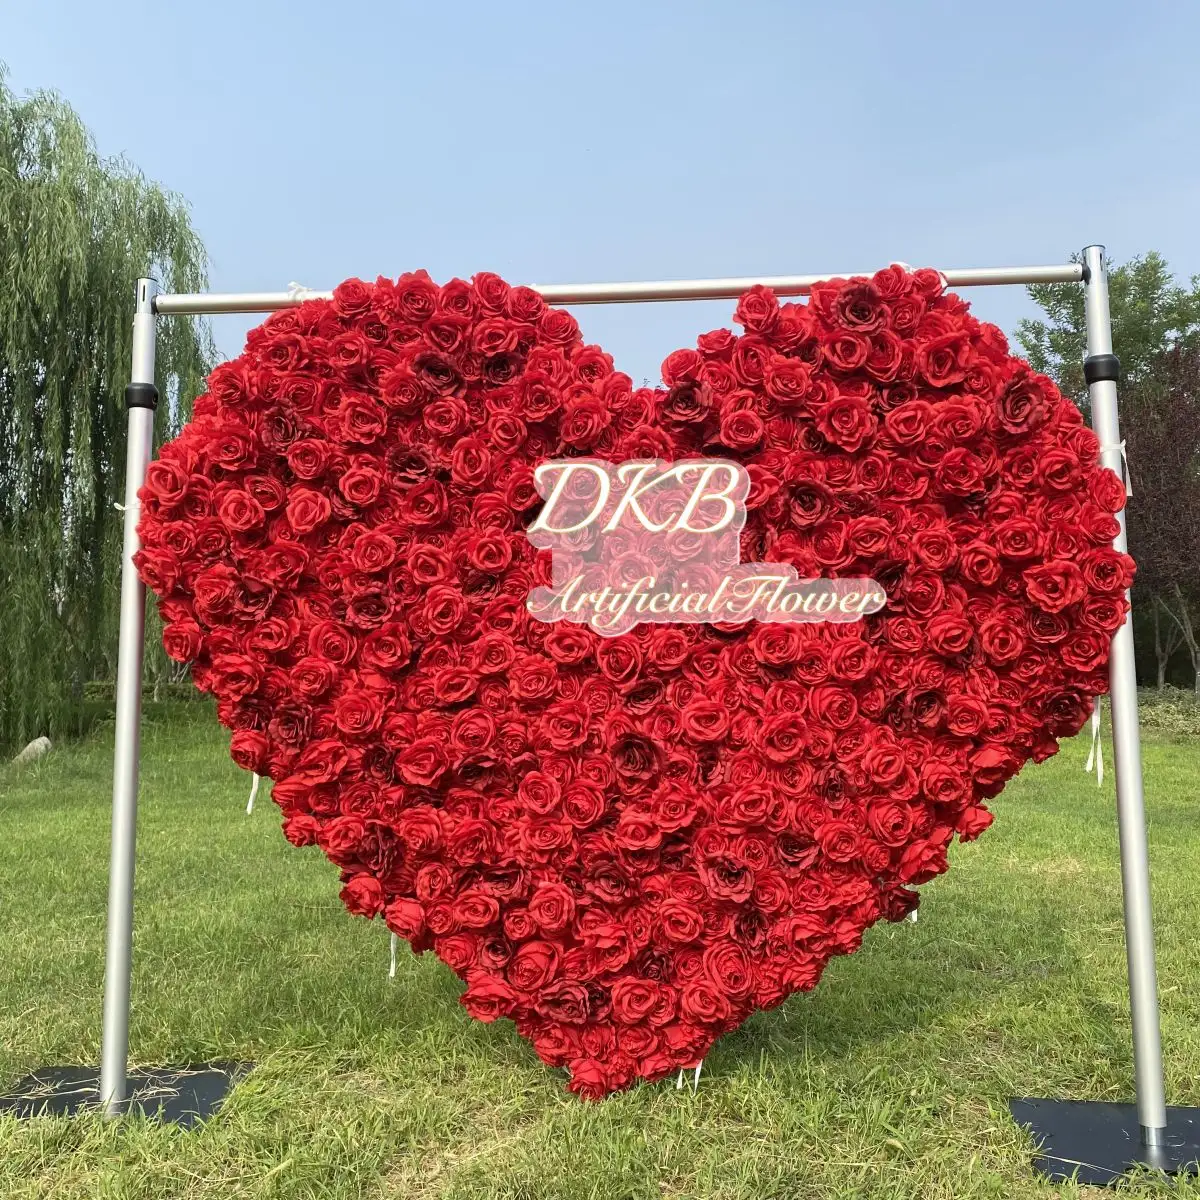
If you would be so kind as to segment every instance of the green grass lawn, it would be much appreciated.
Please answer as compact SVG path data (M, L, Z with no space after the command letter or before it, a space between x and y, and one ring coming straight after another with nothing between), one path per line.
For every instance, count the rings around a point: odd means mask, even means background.
M227 759L227 737L204 704L161 710L146 723L139 829L132 1054L139 1065L230 1057L258 1062L215 1119L191 1133L132 1119L0 1119L0 1196L7 1197L614 1197L1031 1197L1090 1193L1038 1183L1029 1172L1030 1144L1006 1113L1009 1095L1133 1099L1113 790L1083 773L1084 739L1065 745L1057 760L1028 768L997 802L998 821L979 842L954 849L950 874L924 887L919 923L876 926L859 954L834 962L816 991L754 1018L709 1055L697 1094L659 1083L590 1106L574 1099L507 1024L474 1024L457 1004L458 981L434 959L402 953L396 979L389 979L387 930L349 917L338 902L335 869L315 850L296 851L284 841L270 800L245 816L248 777ZM34 1066L98 1062L110 800L111 732L104 730L22 772L0 766L0 1088ZM1200 742L1156 739L1145 746L1168 1096L1174 1104L1200 1104L1200 806ZM1128 1194L1200 1197L1200 1184L1166 1185L1144 1178Z

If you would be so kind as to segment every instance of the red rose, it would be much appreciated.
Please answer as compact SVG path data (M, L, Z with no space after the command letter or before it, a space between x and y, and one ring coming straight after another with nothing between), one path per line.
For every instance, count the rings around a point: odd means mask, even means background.
M400 899L389 903L384 910L385 922L390 930L397 935L413 943L418 942L425 930L424 910L421 904L414 900Z
M553 692L557 678L555 667L552 661L541 656L529 654L517 659L509 670L509 683L514 697L527 703L535 703L549 699Z
M319 840L322 847L335 861L344 864L354 860L364 845L366 837L366 830L362 821L356 816L339 816L328 822L320 831Z
M341 890L341 899L351 913L367 917L373 917L383 910L384 904L383 890L378 880L372 875L365 873L355 873Z
M561 884L549 882L539 885L532 895L529 902L529 913L540 929L547 934L557 933L569 927L573 919L575 911L575 902L570 890Z
M212 689L218 696L238 699L253 693L262 685L263 673L261 666L254 658L241 654L214 655L211 666L210 675Z
M588 714L585 706L576 701L564 701L549 707L541 718L540 727L551 748L561 751L569 750L584 744L588 736Z
M187 619L171 622L165 626L163 635L164 647L169 656L179 662L190 662L199 656L202 644L201 630L194 620Z
M546 941L535 940L526 943L518 948L509 965L507 972L509 981L519 992L532 993L540 991L554 978L559 966L559 954L553 945Z
M1078 566L1071 562L1057 561L1026 569L1023 574L1026 593L1030 599L1048 612L1055 613L1083 599L1087 591L1086 581Z
M378 696L369 692L362 691L348 693L338 698L334 706L334 719L338 729L349 737L362 737L377 729L383 717L383 708Z
M857 451L873 437L877 423L865 401L856 396L841 394L822 409L817 418L817 427L825 438L834 444L848 451Z
M683 1012L693 1020L706 1023L716 1023L724 1020L729 1016L730 1008L727 998L713 983L706 978L689 981L683 986L681 996L681 1007Z
M698 699L685 707L680 715L682 731L689 737L696 741L704 743L719 742L727 736L730 728L729 712L726 706L718 702Z
M837 370L848 373L858 370L866 363L872 348L870 339L865 335L848 331L837 331L824 343L824 351L827 361Z
M397 755L396 764L398 772L405 782L418 786L433 787L449 765L442 744L436 739L428 738L416 740Z
M233 734L230 747L231 756L237 764L246 770L262 774L270 749L270 742L264 733L252 730L241 730Z
M952 333L930 340L919 347L916 358L917 369L931 386L939 388L948 387L965 379L970 358L970 342L963 333Z
M740 1000L748 996L754 989L756 978L754 966L746 952L738 945L726 942L710 946L705 952L703 960L705 973L714 987L727 996Z
M469 986L460 999L463 1006L472 1017L482 1022L489 1023L507 1014L516 999L516 995L511 987L502 980L485 974L479 974L471 980Z
M650 1017L659 1004L661 992L659 985L652 980L625 977L617 980L612 987L611 997L614 1015L617 1020L627 1025L636 1025Z
M852 861L860 855L864 845L861 832L845 820L833 819L822 822L814 831L822 852L830 861L841 863Z
M1006 432L1016 435L1034 431L1044 424L1051 408L1050 389L1045 386L1049 381L1025 369L1018 369L995 404L998 422Z
M310 533L328 520L331 514L331 506L328 498L322 493L306 488L298 488L293 490L286 507L286 515L292 530L301 535Z

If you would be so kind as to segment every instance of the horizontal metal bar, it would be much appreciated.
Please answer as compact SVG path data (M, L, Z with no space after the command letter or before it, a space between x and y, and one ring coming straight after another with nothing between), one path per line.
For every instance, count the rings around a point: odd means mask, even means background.
M869 271L838 274L772 276L687 280L541 285L530 285L550 302L560 304L590 304L722 299L738 297L750 287L760 283L780 295L801 295L809 293L813 285L830 279L873 274ZM162 315L268 312L291 307L312 299L330 299L333 292L295 290L282 293L233 293L161 294L155 298L155 312ZM1081 263L1042 266L945 270L944 276L951 287L1081 282L1084 274Z

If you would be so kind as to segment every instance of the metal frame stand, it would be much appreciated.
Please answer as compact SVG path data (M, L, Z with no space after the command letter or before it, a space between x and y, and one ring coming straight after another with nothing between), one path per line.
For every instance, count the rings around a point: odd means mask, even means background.
M1111 1183L1136 1162L1170 1171L1195 1170L1200 1154L1200 1109L1166 1108L1161 1055L1131 617L1113 639L1110 674L1117 799L1133 1041L1136 1106L1076 1101L1012 1100L1013 1117L1029 1126L1039 1144L1036 1168L1054 1179L1078 1173L1082 1182ZM161 295L152 279L139 279L134 324L131 384L125 393L129 415L116 726L112 843L101 1071L95 1094L106 1115L116 1116L137 1102L138 1082L127 1070L136 814L144 636L145 590L131 561L138 548L139 493L150 458L153 441L155 328L156 316L276 311L333 294L297 289L284 293ZM1104 464L1120 473L1123 467L1117 415L1117 360L1113 357L1107 281L1101 245L1086 247L1083 262L1029 267L948 270L942 273L951 287L1083 282L1089 339L1085 373ZM818 281L870 272L820 275L536 286L547 301L564 305L734 298L756 283L783 295L807 294ZM40 1111L71 1109L70 1103L48 1103L46 1072L25 1080L43 1101ZM180 1078L208 1069L231 1083L240 1068L227 1063L185 1069ZM219 1105L224 1087L206 1090L206 1112ZM1124 514L1114 546L1126 550ZM152 1087L161 1084L162 1072L141 1073ZM79 1094L79 1073L60 1087ZM9 1098L8 1107L28 1106L29 1095Z
M1029 1128L1039 1148L1034 1166L1053 1180L1067 1180L1077 1173L1078 1182L1110 1186L1138 1162L1171 1173L1196 1173L1200 1150L1200 1108L1166 1108L1162 1062L1131 611L1113 639L1110 658L1110 697L1134 1063L1136 1105L1066 1100L1012 1099L1009 1106L1015 1121ZM1123 468L1117 401L1118 362L1113 353L1107 277L1102 246L1092 245L1084 250L1087 351L1085 370L1094 428L1101 442L1101 461L1121 476ZM1122 511L1114 546L1126 551L1126 519Z

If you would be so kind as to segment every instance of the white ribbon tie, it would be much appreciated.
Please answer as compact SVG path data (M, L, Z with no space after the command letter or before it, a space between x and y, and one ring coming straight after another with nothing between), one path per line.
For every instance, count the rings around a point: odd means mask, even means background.
M1095 765L1097 776L1097 787L1102 786L1104 774L1101 734L1101 703L1098 697L1094 701L1093 711L1091 719L1091 744L1088 756L1084 766L1085 772L1090 773Z

